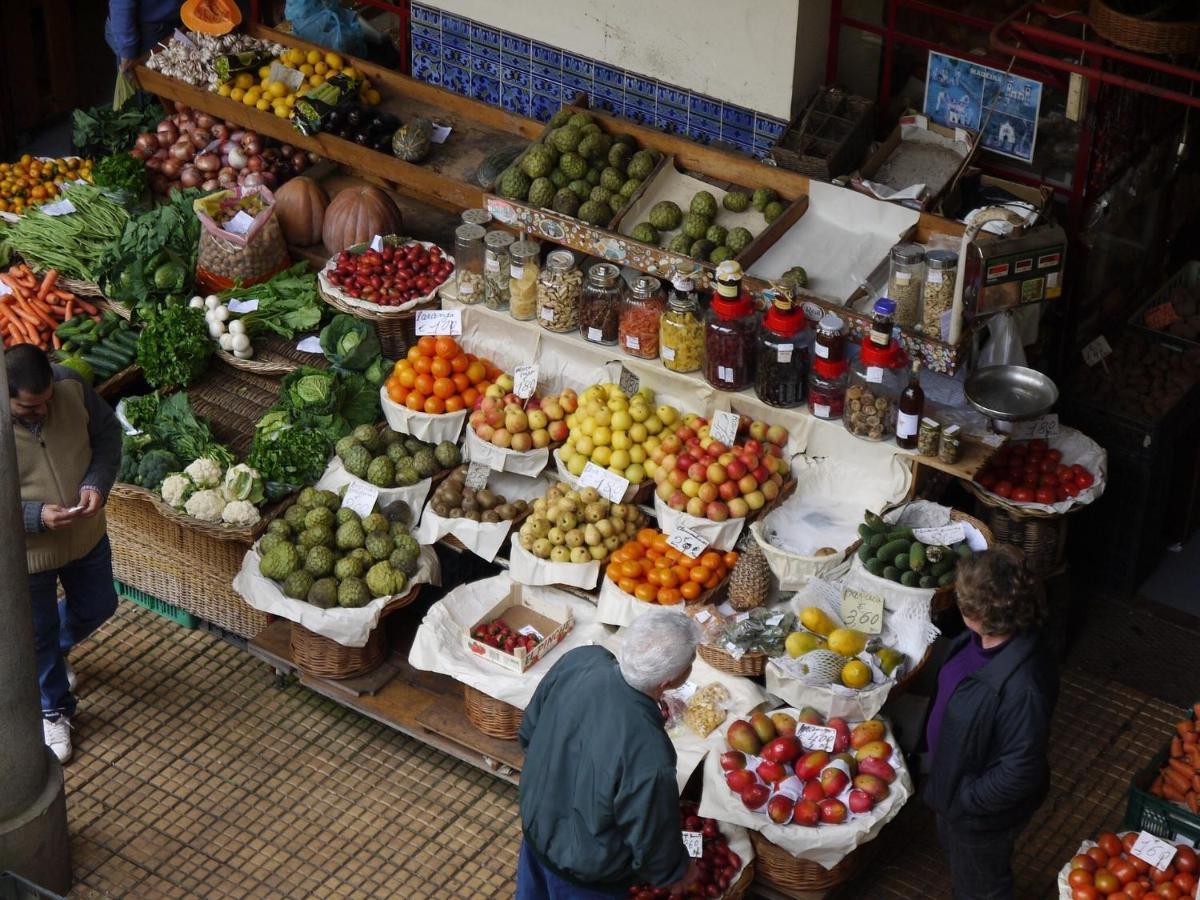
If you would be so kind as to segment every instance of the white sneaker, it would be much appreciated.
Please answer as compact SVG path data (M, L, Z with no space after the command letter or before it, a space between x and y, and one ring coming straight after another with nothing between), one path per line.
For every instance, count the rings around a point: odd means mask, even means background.
M53 719L43 718L44 742L54 753L60 763L66 763L72 756L71 724L69 718L65 716L59 716Z
M75 671L69 662L64 658L64 663L68 682L69 690L74 692L76 688L78 679Z

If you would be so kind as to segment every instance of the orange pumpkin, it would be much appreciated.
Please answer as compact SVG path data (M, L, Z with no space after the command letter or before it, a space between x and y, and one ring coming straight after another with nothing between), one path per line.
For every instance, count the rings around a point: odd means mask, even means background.
M233 0L186 0L180 10L181 19L188 28L194 31L214 35L225 35L242 22L241 11Z
M340 191L326 209L322 229L322 236L326 249L331 253L336 254L353 245L371 241L375 235L401 234L403 223L401 212L392 199L381 189L366 184Z
M288 244L295 246L309 246L321 242L325 213L329 203L329 198L323 187L316 181L305 176L296 176L274 192L276 215Z

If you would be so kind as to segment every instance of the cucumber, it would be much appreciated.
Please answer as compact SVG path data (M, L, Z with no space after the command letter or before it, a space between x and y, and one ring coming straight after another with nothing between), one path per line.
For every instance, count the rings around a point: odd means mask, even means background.
M873 534L868 542L872 550L879 550L887 541L887 534Z
M136 333L129 329L126 329L115 332L110 341L131 352L135 352L137 346L138 338Z
M916 587L918 584L919 577L917 572L909 570L902 572L900 579L900 584L911 587Z
M937 583L939 587L946 587L954 584L956 573L954 570L946 573L939 577Z
M857 532L860 538L865 542L869 541L875 533L874 531L865 524L861 524L857 526Z
M882 577L883 577L894 582L899 582L901 573L895 566L888 566L883 570Z
M910 549L909 560L909 566L913 571L920 572L926 568L927 562L925 545L919 542L914 542Z
M970 548L967 542L963 541L952 548L960 559L965 559L973 556L973 552Z
M867 509L864 514L864 521L867 527L874 532L887 532L891 527L879 516Z
M90 349L90 354L96 358L104 360L112 366L116 368L123 367L127 364L128 356L124 351L119 351L112 347L104 344L100 344Z
M878 558L888 561L892 560L900 553L908 553L910 549L910 544L909 540L899 539L890 541L882 546L877 552Z
M105 380L116 372L108 363L94 357L88 352L81 354L81 358L90 365L97 380L100 381Z
M883 564L883 561L876 558L872 558L864 563L866 569L872 574L878 576L883 576L885 568Z
M856 554L862 563L867 564L875 558L873 550L865 540L860 546Z
M920 577L918 584L919 587L927 589L937 587L937 579L930 575L924 575Z
M936 578L952 571L955 567L956 557L943 560L934 565L929 573Z
M889 540L905 539L909 541L914 540L913 528L909 526L898 526L892 525L889 530Z
M894 562L895 567L902 572L910 571L910 553L904 552L896 555Z
M926 555L927 559L930 563L935 564L943 560L943 559L949 551L945 546L937 545L931 545L926 548Z

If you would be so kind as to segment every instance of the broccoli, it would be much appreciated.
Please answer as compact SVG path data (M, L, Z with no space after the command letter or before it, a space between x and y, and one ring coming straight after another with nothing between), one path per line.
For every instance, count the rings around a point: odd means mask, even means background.
M166 476L170 473L179 471L181 467L178 459L169 451L161 449L155 449L146 453L138 464L137 477L137 484L152 490L158 490Z

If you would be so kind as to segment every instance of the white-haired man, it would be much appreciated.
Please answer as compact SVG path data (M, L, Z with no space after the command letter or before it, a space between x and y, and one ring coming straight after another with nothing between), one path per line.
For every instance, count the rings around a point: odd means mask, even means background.
M520 808L524 835L517 876L517 900L580 900L626 896L630 886L641 883L684 889L697 878L681 839L675 751L666 734L659 701L664 691L683 685L690 673L699 634L692 620L677 610L653 610L636 619L623 634L618 658L601 646L579 647L567 653L546 674L525 711L518 738L526 755L520 789Z

